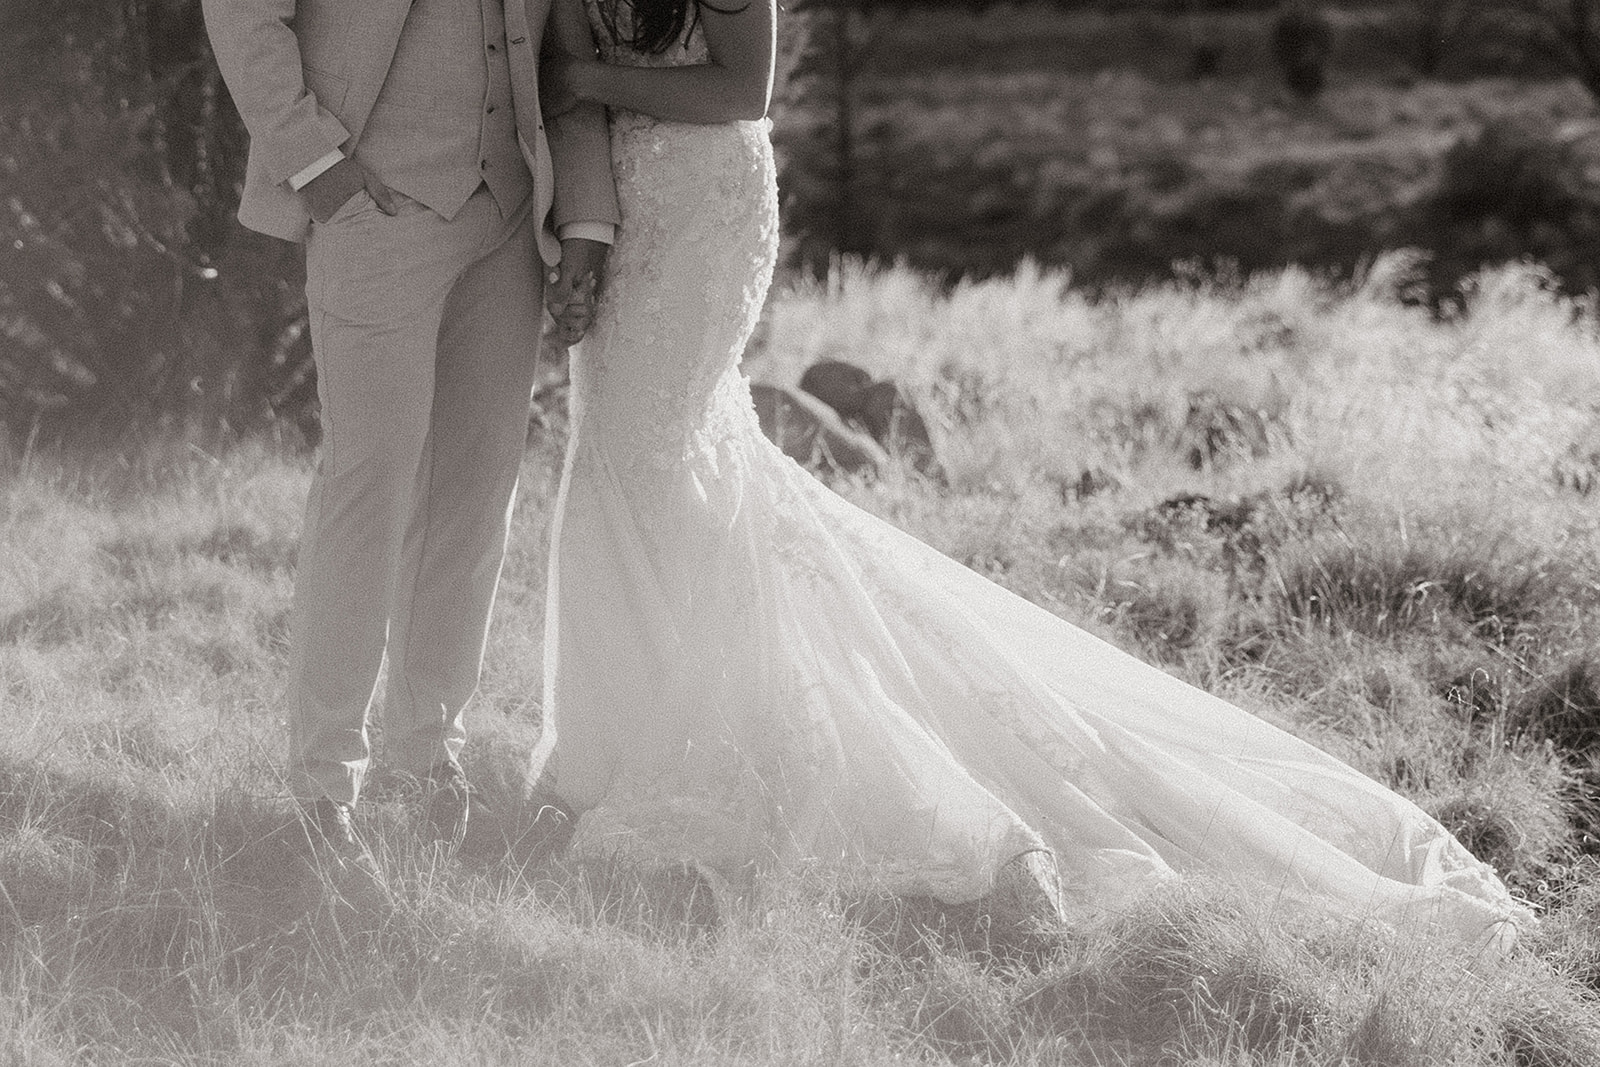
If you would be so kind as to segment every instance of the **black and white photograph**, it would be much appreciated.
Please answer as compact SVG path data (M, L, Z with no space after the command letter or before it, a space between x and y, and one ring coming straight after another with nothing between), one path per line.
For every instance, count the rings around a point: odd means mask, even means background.
M0 0L0 1063L22 1067L734 1067L1600 1067L1600 0Z

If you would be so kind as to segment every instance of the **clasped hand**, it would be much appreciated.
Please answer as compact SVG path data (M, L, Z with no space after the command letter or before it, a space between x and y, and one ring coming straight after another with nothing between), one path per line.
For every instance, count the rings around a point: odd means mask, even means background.
M561 343L570 346L582 338L593 324L602 269L609 246L602 242L579 238L562 240L562 257L559 266L550 272L545 298L547 308L555 326L555 334ZM576 57L558 46L547 49L541 56L539 73L542 110L547 118L557 118L576 108L585 99L581 83L585 66L596 65L594 60Z
M570 346L583 338L593 323L598 296L600 275L609 246L603 242L580 238L569 238L562 241L562 257L559 266L551 269L545 294L546 307L555 325L555 333L562 344Z

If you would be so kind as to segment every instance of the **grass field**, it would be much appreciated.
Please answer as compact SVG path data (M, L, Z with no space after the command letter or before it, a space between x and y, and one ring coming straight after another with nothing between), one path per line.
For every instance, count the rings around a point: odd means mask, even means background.
M1543 923L1504 964L1486 965L1419 937L1275 909L1200 881L1158 898L1138 893L1069 929L1041 923L1009 885L977 904L943 908L815 874L723 915L673 873L568 862L517 789L519 768L538 730L544 548L564 428L555 410L531 434L513 540L465 762L491 804L456 858L421 846L409 804L377 793L359 812L385 885L354 885L312 862L280 779L285 622L308 457L265 441L214 454L167 442L116 458L10 453L0 476L0 899L0 1060L8 1064L642 1064L823 1063L1597 1065L1600 1050L1600 348L1593 311L1552 297L1530 269L1480 277L1462 314L1441 322L1403 301L1417 264L1399 254L1338 289L1295 270L1235 283L1198 279L1092 298L1038 269L947 291L908 271L849 271L777 295L749 361L753 377L789 383L816 358L846 358L903 382L930 418L949 486L894 472L836 488L1023 595L1336 752L1438 815L1542 911Z

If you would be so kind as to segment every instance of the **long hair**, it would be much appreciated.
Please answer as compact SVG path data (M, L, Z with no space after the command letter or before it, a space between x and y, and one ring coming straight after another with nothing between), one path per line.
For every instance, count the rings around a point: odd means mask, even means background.
M692 30L702 3L721 13L733 14L748 7L748 2L733 8L716 7L707 0L599 0L598 7L602 22L612 40L635 51L648 54L660 54L665 52L688 32ZM628 5L632 15L625 34L618 18L618 8L624 4Z

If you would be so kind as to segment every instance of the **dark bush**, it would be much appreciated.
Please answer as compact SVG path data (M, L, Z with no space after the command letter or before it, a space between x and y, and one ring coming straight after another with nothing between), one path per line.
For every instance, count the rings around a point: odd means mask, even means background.
M1460 0L1467 32L1474 38L1476 50L1505 73L1526 75L1537 72L1576 77L1595 98L1600 99L1600 0Z
M1272 32L1273 54L1286 84L1300 96L1310 98L1320 92L1326 80L1326 70L1333 46L1333 31L1326 15L1307 0L1290 0L1277 17Z
M1586 175L1600 158L1596 145L1560 137L1555 130L1502 119L1488 123L1477 136L1461 140L1445 154L1435 191L1418 204L1408 225L1411 242L1435 250L1431 281L1436 291L1447 292L1461 279L1484 265L1529 258L1548 267L1568 292L1581 293L1600 285L1600 192Z
M1413 0L1408 4L1399 5L1381 28L1417 73L1431 78L1446 69L1449 62L1457 59L1469 44L1465 34L1467 18L1466 5L1459 0Z
M788 136L779 136L779 187L784 196L784 232L799 239L798 259L813 265L825 265L835 253L870 254L869 211L863 200L874 186L862 173L864 152L879 138L858 128L858 81L875 49L872 28L865 15L869 3L850 0L798 0L786 17L780 37L780 63L786 75L774 109Z
M291 245L245 236L232 219L246 138L208 51L197 0L61 0L53 5L8 5L0 24L7 46L0 55L0 166L7 193L0 207L0 432L62 438L113 437L134 427L175 426L226 432L259 427L283 404L308 397L308 352L299 328L298 256Z

